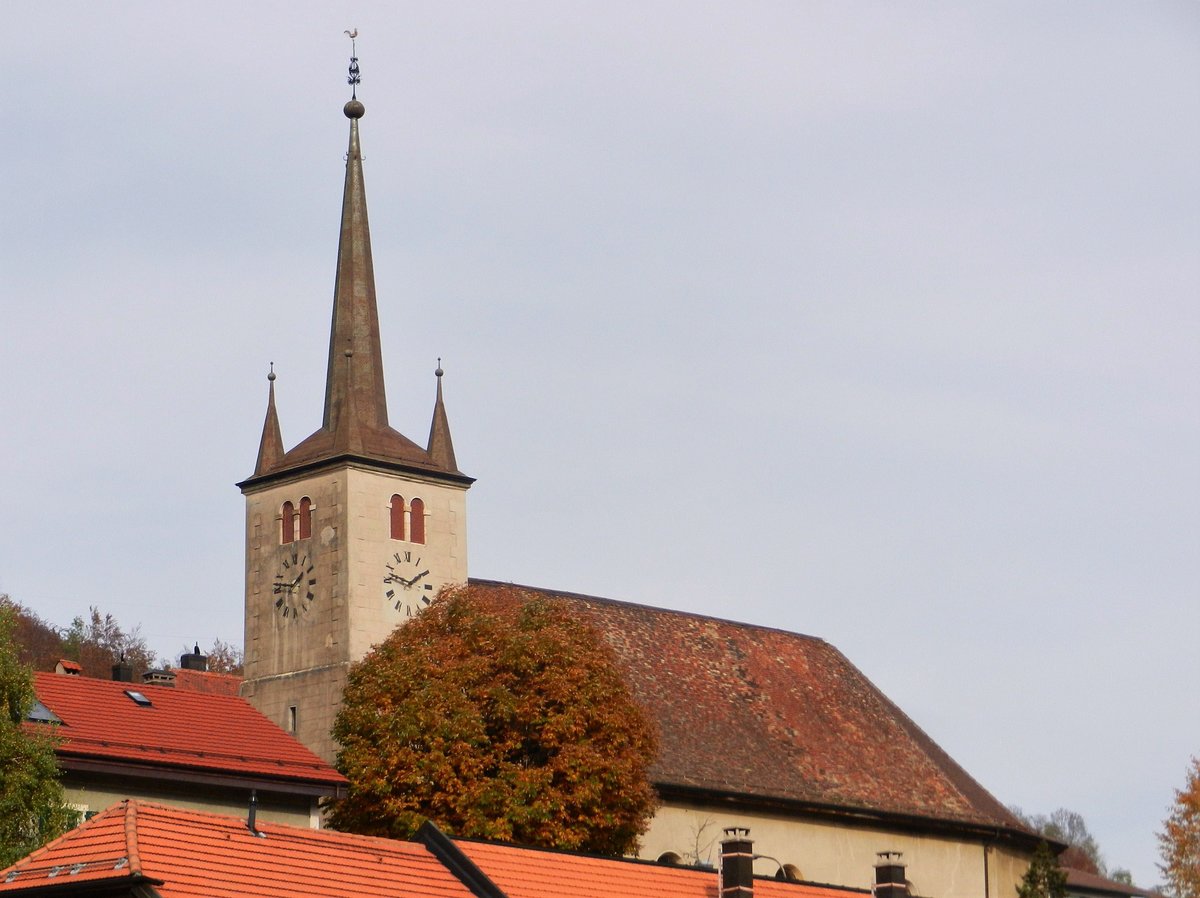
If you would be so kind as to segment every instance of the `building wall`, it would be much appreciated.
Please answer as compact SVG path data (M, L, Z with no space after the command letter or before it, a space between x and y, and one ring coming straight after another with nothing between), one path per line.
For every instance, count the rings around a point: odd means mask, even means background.
M466 581L465 488L413 475L387 473L359 466L343 466L272 484L246 493L245 681L241 692L255 707L328 762L334 762L336 747L329 733L340 704L348 668L434 596L443 585ZM391 539L391 498L395 494L424 501L425 543ZM312 536L281 545L281 510L286 501L297 505L305 496L312 501ZM312 601L294 601L276 591L276 583L293 581L298 570L304 573L302 585L314 578ZM406 536L411 536L411 521L406 521Z
M935 898L1014 898L1016 886L1028 865L1029 855L1008 846L988 846L985 883L984 842L854 825L832 823L671 802L660 808L641 843L640 858L656 859L666 852L674 852L686 863L716 863L724 827L749 826L755 853L775 858L781 864L795 865L805 880L870 889L878 851L902 851L913 895ZM770 875L778 868L766 859L755 862L755 873Z
M127 798L132 798L198 810L243 817L248 814L249 790L152 779L101 776L69 771L64 774L63 783L67 803L86 813L99 812ZM260 792L255 819L303 827L319 828L320 815L316 797Z

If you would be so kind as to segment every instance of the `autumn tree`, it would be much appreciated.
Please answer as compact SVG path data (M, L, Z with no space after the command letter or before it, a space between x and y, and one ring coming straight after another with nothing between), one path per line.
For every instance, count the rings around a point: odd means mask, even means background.
M243 650L216 637L206 654L206 668L209 672L227 674L243 675L244 666L244 655ZM186 646L181 654L192 654L193 649ZM194 647L198 650L198 643Z
M123 630L112 614L103 614L94 606L89 608L89 618L76 617L64 635L63 654L68 658L80 662L85 676L110 679L112 665L123 659L132 666L136 678L146 670L158 666L154 652L148 647L137 626L128 631Z
M50 734L33 731L23 725L35 701L31 668L20 662L14 636L16 614L11 603L0 603L0 868L6 867L74 825L77 815L65 804L63 790L59 779L53 739Z
M1041 841L1035 851L1029 868L1016 888L1018 898L1066 898L1066 873L1059 865L1047 842Z
M425 612L395 632L350 671L343 704L332 733L339 743L338 768L350 779L349 796L333 805L330 819L334 828L374 835L408 837L428 818L451 834L615 855L633 850L655 809L656 797L646 775L658 748L654 729L631 695L610 649L560 602L515 590L469 585L444 592Z
M1162 831L1158 835L1162 863L1158 866L1166 878L1168 888L1175 898L1200 898L1200 758L1193 758L1184 787L1176 791L1174 800Z

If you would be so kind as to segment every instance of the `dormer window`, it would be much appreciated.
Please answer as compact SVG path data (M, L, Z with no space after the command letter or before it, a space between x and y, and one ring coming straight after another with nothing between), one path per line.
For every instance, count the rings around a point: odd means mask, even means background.
M61 719L56 716L46 705L39 700L35 700L32 707L29 712L26 719L33 722L42 723L62 723Z

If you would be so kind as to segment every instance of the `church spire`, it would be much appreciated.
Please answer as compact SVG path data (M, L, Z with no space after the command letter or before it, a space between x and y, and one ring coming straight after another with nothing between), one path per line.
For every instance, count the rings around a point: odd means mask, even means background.
M365 113L364 105L354 96L342 109L350 122L349 146L347 152L323 418L321 427L284 454L272 405L269 411L257 470L245 483L257 482L260 478L277 478L297 469L348 458L394 470L416 472L459 483L469 483L473 480L457 469L439 391L428 450L388 425L380 331L359 136L359 121ZM357 57L351 57L349 84L353 87L360 83ZM353 39L357 33L346 32Z
M358 124L365 111L361 101L353 99L344 106L344 113L351 120L343 199L332 324L330 338L323 428L336 433L342 425L341 418L353 409L357 419L353 424L371 430L386 428L388 424L375 284L363 176Z
M435 374L437 381L435 405L430 429L427 452L431 461L440 468L450 472L458 472L457 468L448 420L443 400L442 385L443 370L440 357Z
M268 375L269 387L268 405L255 469L253 476L257 477L266 473L282 461L284 454L281 432L276 409L274 384L276 377L272 364Z

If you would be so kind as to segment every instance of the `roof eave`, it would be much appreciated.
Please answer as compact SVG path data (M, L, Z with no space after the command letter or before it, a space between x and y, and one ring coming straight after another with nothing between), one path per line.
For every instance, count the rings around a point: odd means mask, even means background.
M782 797L764 796L656 781L654 787L664 801L674 799L693 802L714 803L744 811L786 811L791 815L838 821L842 825L857 827L873 827L884 826L922 834L966 836L990 843L1007 842L1032 850L1040 841L1050 841L1037 834L1014 829L999 822L957 820L850 806L801 801Z
M342 453L325 458L319 459L259 475L253 475L235 485L244 493L251 493L290 479L302 477L324 469L350 465L364 467L372 470L421 476L433 480L448 483L465 488L476 482L474 478L462 473L349 453Z
M272 776L256 773L239 774L168 762L152 763L103 759L70 753L69 746L60 746L57 750L59 765L64 771L134 777L151 780L163 780L242 789L255 789L270 794L302 795L312 797L343 797L348 784L344 781L338 781L300 776Z

